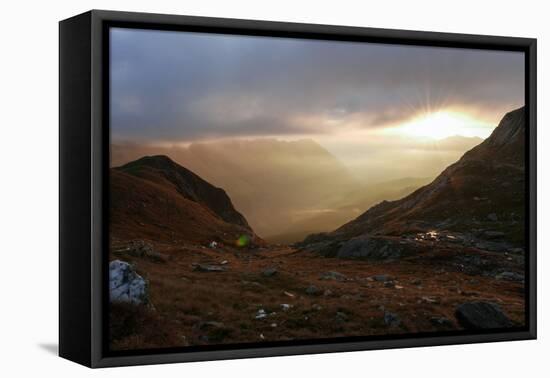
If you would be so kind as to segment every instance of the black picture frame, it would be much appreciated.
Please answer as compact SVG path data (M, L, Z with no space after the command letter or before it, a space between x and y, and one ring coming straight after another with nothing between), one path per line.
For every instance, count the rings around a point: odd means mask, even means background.
M59 25L59 125L60 213L59 238L59 356L90 367L100 367L258 357L380 349L535 339L537 326L536 305L536 39L335 26L198 17L93 10L62 21ZM109 116L108 28L113 26L147 29L176 30L333 40L518 51L525 52L526 138L527 186L528 206L526 248L526 327L521 329L415 335L410 337L394 336L289 342L221 346L213 347L142 351L135 353L109 353L106 341L106 311L108 304L107 282L108 216Z

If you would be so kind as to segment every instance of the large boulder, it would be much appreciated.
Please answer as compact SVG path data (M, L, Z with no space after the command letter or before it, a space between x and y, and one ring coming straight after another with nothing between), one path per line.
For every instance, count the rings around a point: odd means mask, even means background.
M469 302L459 305L456 309L455 316L461 326L467 329L481 329L504 328L510 327L513 325L511 321L496 303L489 302Z
M147 283L134 269L129 263L118 260L110 261L109 268L109 276L110 302L126 302L136 304L144 304L148 302L148 287Z

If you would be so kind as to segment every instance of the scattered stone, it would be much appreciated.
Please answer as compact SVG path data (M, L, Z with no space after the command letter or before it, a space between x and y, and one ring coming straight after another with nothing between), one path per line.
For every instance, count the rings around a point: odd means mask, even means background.
M283 311L287 311L291 308L293 307L293 306L289 304L284 303L280 305Z
M496 252L502 252L506 251L509 247L508 243L493 241L480 241L475 244L475 247L479 249L491 251Z
M384 323L388 326L392 327L393 326L398 326L401 322L401 321L398 315L394 313L386 311L385 310L384 317Z
M386 282L391 280L392 278L388 275L384 274L380 274L382 275L375 275L371 277L374 281L381 282Z
M264 309L259 309L256 314L255 317L255 319L262 319L267 317L267 313L266 312Z
M513 281L522 282L524 281L524 276L525 275L514 272L503 272L496 275L495 278L499 280Z
M219 244L215 241L211 241L208 246L213 249L216 249L218 245Z
M241 282L243 285L256 287L257 288L264 288L264 286L258 282L254 281L252 281L242 280Z
M197 328L203 330L203 329L214 328L223 328L225 327L224 323L220 322L212 321L208 321L204 322L200 322L197 326Z
M400 285L395 284L397 285L393 286L396 288L394 289L403 289L404 287Z
M278 273L278 272L277 268L273 267L269 267L262 271L262 275L265 277L271 277Z
M497 304L490 302L468 302L460 305L456 308L455 316L461 326L467 329L478 329L501 328L512 327L512 322L506 315Z
M313 304L312 307L313 310L318 311L322 310L322 306L321 306L318 304Z
M316 286L312 285L310 285L305 289L305 293L308 295L319 295L319 290Z
M336 311L336 319L339 321L344 322L348 320L348 315L343 312L338 311L337 313Z
M449 328L453 327L453 323L448 318L444 317L432 317L431 316L430 321L434 326L440 327Z
M489 219L491 221L498 221L498 217L496 213L491 213L487 215L487 219Z
M277 323L272 323L269 325L273 328L276 328L277 327Z
M483 234L486 238L491 239L499 239L505 236L506 235L504 232L498 231L485 231Z
M326 289L323 294L325 296L330 296L334 293L329 289Z
M193 269L194 271L205 272L223 272L227 270L224 267L215 265L194 263L193 265L192 263Z
M295 294L291 293L287 291L282 292L287 296L293 298L295 297Z
M430 304L440 304L440 299L436 297L424 296L422 296L421 299L422 302Z
M228 261L226 260L224 260L220 262L220 265L224 265L228 264Z
M322 280L329 280L342 281L346 281L347 279L347 277L345 275L335 271L330 271L322 274L320 278Z
M131 256L143 258L146 258L154 262L165 262L166 257L155 250L152 245L142 240L133 240L128 243L127 247L120 249L114 250L115 253L119 253L123 252Z
M148 303L148 287L147 283L134 269L129 263L118 260L110 261L109 268L109 278L110 300L112 302L127 302L137 304L143 304Z

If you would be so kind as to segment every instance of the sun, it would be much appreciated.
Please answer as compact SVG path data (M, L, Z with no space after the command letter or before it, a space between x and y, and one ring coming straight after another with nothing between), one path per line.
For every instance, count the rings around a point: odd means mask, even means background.
M487 138L492 129L490 124L475 118L465 113L454 111L441 110L439 111L420 114L406 122L394 128L391 132L410 137L415 137L439 140L453 136L476 137Z

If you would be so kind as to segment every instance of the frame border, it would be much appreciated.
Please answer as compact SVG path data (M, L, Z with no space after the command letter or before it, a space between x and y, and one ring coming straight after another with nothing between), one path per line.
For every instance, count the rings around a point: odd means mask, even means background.
M90 178L91 182L90 215L91 219L90 242L87 258L90 264L90 325L91 348L88 366L99 367L244 358L398 348L535 339L537 326L536 299L536 39L462 34L324 25L202 17L93 10L83 15L90 17L90 35L91 107L89 135L91 146ZM197 31L214 33L335 40L411 45L516 51L525 52L525 63L526 135L526 164L526 193L529 197L526 221L526 323L528 327L522 330L441 336L413 336L406 338L362 341L322 342L310 345L262 346L212 350L174 352L112 356L107 354L104 330L106 326L105 310L108 305L107 272L105 261L108 250L108 180L104 170L109 165L109 100L106 90L109 86L109 61L105 49L108 44L108 27L113 25L138 28Z

